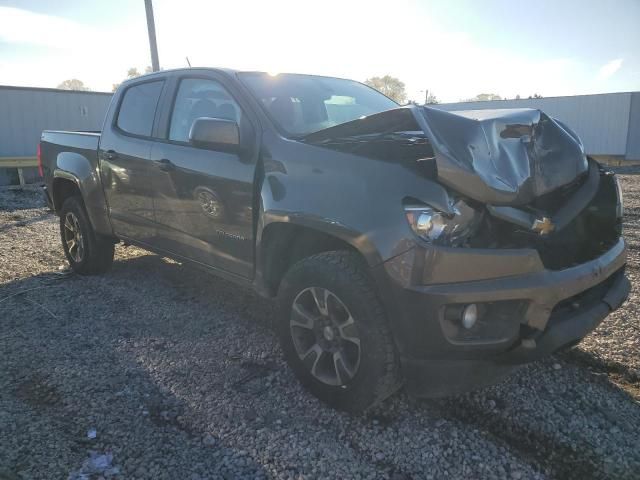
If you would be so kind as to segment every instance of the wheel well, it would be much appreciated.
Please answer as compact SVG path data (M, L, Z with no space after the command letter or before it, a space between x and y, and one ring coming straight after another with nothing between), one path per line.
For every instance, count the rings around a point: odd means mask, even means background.
M261 244L262 256L262 271L266 288L271 297L276 295L282 279L291 266L302 259L321 252L336 250L348 250L360 255L357 249L344 240L311 228L284 223L276 223L267 226L264 231Z
M52 199L55 211L59 212L65 200L72 196L81 196L81 193L76 183L68 179L62 178L56 178L53 180L52 195Z

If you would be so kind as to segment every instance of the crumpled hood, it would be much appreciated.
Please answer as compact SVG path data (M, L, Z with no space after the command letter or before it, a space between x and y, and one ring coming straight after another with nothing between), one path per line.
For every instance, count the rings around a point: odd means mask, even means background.
M438 179L458 192L485 203L500 205L522 205L573 181L588 170L588 164L581 141L574 132L560 122L535 109L515 109L460 111L453 113L422 106L414 115L432 143L436 156Z
M576 134L560 122L535 109L518 109L459 111L454 113L428 107L408 106L383 112L325 129L307 136L304 140L311 143L321 144L340 138L382 134L402 131L423 131L433 148L439 182L468 197L484 203L496 205L524 205L538 197L570 183L588 170L588 164L582 144Z

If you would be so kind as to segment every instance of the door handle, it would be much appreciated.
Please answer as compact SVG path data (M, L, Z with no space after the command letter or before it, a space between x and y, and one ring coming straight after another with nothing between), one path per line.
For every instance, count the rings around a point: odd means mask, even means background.
M105 154L105 158L108 160L113 160L118 158L118 154L116 151L112 150L107 150Z
M167 172L175 170L176 167L175 164L168 159L162 159L158 160L153 161L160 169L161 170Z

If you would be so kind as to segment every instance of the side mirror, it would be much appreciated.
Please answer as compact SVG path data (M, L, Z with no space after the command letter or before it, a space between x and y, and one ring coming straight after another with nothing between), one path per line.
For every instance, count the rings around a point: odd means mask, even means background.
M192 125L189 134L189 143L197 147L223 151L238 151L240 143L238 124L232 120L204 117L200 117L195 120Z

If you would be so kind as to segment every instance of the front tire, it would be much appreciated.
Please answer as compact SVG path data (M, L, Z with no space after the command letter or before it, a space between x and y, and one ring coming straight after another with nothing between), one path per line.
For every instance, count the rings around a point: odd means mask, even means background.
M362 412L379 403L395 392L401 385L399 363L391 332L372 281L366 272L366 267L356 254L344 251L332 251L318 254L302 260L294 265L287 273L281 283L278 295L279 309L278 334L285 358L303 386L320 400L337 409L357 413Z
M79 196L68 197L64 202L60 212L60 234L65 255L72 269L77 273L84 275L91 275L105 273L111 266L114 255L114 243L96 234L90 222L82 201Z

